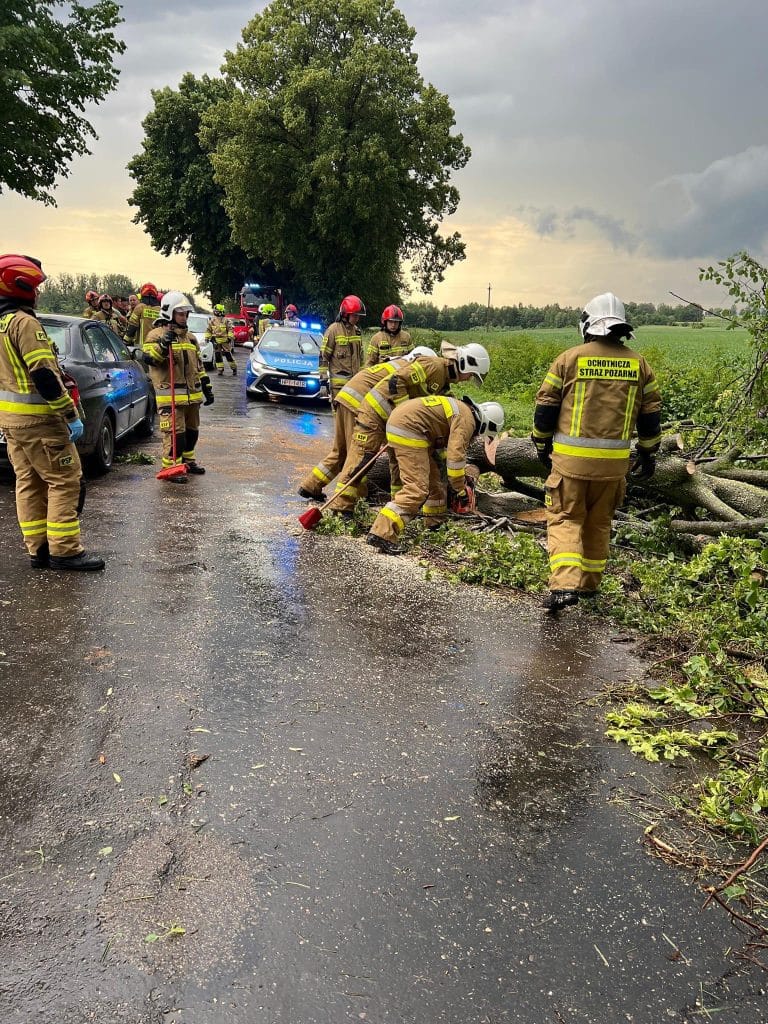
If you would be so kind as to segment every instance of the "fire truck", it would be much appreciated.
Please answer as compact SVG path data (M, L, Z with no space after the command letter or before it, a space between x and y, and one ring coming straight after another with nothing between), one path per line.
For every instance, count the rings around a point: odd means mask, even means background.
M246 320L249 327L253 327L255 333L258 334L258 324L259 318L258 309L261 304L272 303L276 308L273 318L278 320L283 318L284 304L282 289L267 285L262 285L255 283L244 283L243 287L236 295L240 310L240 317Z

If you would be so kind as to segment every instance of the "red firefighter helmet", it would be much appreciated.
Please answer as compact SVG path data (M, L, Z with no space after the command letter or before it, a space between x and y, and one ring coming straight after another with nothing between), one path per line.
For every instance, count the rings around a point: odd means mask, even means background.
M291 303L285 307L285 314L293 314L297 317L299 312L297 306Z
M39 262L33 258L21 255L10 254L0 256L0 297L8 297L30 302L35 302L38 289L46 279Z
M361 299L355 295L348 295L341 302L339 310L339 317L342 319L349 315L353 315L366 316L366 309Z
M160 298L160 294L156 286L152 282L147 282L142 285L140 289L140 298L145 298L151 296L159 300Z
M389 320L402 322L404 318L403 312L397 305L389 305L382 311L381 320L382 327Z
M85 297L86 302L90 303L95 300L99 298L98 292L92 289L86 290Z

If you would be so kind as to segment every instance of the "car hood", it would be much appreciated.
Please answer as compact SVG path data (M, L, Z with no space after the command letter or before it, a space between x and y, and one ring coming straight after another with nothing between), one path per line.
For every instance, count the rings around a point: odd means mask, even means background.
M268 367L282 371L300 373L308 373L319 370L319 353L312 355L302 355L295 353L288 353L277 350L265 350L258 349L264 363Z

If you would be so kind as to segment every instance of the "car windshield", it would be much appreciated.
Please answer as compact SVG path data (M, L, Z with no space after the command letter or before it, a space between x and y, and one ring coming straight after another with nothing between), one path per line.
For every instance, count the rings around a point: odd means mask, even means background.
M319 353L321 341L319 336L297 330L292 328L282 329L268 329L262 337L259 343L259 349L295 354L312 355Z
M41 321L48 336L54 344L59 355L64 356L69 355L71 348L69 330L66 325L58 324L45 321Z
M198 337L198 341L202 341L207 328L209 317L204 314L198 314L192 313L189 314L187 326L189 331L193 333Z

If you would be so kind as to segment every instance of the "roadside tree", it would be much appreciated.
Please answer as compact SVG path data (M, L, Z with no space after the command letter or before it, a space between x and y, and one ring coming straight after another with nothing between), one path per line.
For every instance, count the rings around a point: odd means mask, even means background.
M408 260L414 280L427 293L450 265L465 257L459 234L440 235L440 222L456 210L460 194L450 182L451 172L464 166L471 155L461 136L452 132L455 118L447 97L422 80L412 46L415 33L392 0L360 0L342 5L335 0L275 0L243 30L243 42L226 55L224 70L234 90L204 115L203 143L211 150L217 180L223 188L234 241L250 254L260 253L280 268L292 268L312 297L330 311L345 292L360 294L373 310L397 295L402 285L400 263Z
M86 104L103 100L115 87L119 76L113 61L126 47L111 30L121 23L120 6L110 0L100 0L91 6L57 0L16 0L0 4L0 117L3 139L3 158L0 168L0 194L4 188L45 204L55 205L52 189L57 176L68 176L73 157L90 153L87 139L98 137L83 112ZM65 8L67 20L57 15L57 8Z

